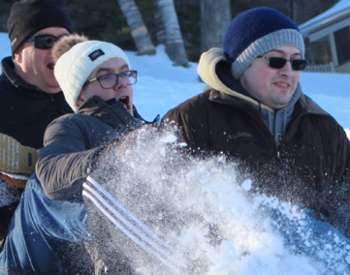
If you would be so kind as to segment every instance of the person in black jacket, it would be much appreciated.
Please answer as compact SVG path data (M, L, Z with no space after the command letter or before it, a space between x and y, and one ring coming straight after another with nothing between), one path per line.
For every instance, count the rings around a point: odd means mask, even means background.
M43 135L47 126L53 119L71 111L64 99L53 73L54 64L51 55L51 49L54 43L62 36L70 33L70 21L64 10L63 2L55 0L43 1L17 1L12 5L7 24L8 34L11 42L12 56L6 57L1 61L2 73L0 77L0 131L13 137L25 146L30 146L38 149L42 147Z
M101 158L110 150L115 150L115 144L127 133L143 125L144 121L138 114L133 104L133 90L132 85L137 81L137 71L133 70L126 55L122 49L111 43L100 41L90 40L78 35L71 35L63 38L54 46L53 55L56 60L54 71L55 76L62 89L66 100L74 111L74 114L66 114L52 121L46 129L44 137L44 146L39 152L39 157L36 167L36 174L45 194L54 201L62 200L62 205L65 201L82 202L82 183L96 168ZM130 269L121 256L115 257L107 264L111 274L118 274L120 269L125 271ZM102 252L93 242L89 251L95 263L109 261L109 252ZM109 238L104 236L105 229L99 231L97 239L104 239L108 244ZM88 213L88 217L96 217ZM101 264L103 270L105 264Z
M0 132L12 137L25 146L29 146L38 149L42 147L44 131L49 123L55 118L72 111L66 103L53 74L53 61L51 57L51 47L61 36L70 33L70 21L64 9L62 0L36 0L34 1L15 1L11 8L7 23L8 34L11 42L12 56L5 57L1 62L0 89ZM7 225L18 202L18 196L13 197L14 190L0 180L0 186L2 197L0 205L1 228L6 229ZM7 155L0 155L1 160L11 160ZM22 174L26 171L19 170L12 172ZM1 230L0 239L7 233ZM4 165L10 165L4 161L0 162ZM11 197L13 200L2 199ZM5 167L0 166L0 172ZM15 194L21 194L16 189ZM5 146L4 142L1 146Z

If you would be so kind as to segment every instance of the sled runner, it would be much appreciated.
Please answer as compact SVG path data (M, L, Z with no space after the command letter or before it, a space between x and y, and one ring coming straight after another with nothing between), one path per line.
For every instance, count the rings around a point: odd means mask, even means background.
M112 222L115 227L115 229L121 231L127 238L131 240L140 248L150 256L156 259L171 270L172 272L177 273L185 269L183 262L176 258L174 249L161 238L158 236L146 225L132 213L115 197L107 191L95 180L89 175L83 185L83 196L93 203L102 215Z

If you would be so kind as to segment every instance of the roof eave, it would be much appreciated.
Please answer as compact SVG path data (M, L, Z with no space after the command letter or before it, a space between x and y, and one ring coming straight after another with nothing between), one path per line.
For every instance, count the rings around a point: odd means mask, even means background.
M326 17L319 20L316 20L310 23L306 22L300 25L299 28L303 36L308 36L310 33L315 32L325 27L334 23L342 20L345 18L350 17L350 7L348 7L343 10L339 12Z

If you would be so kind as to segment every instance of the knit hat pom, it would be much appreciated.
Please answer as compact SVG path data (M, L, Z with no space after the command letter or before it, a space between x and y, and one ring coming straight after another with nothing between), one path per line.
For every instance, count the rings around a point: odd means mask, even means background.
M52 56L55 63L56 63L59 58L60 57L66 52L72 48L73 46L77 44L88 40L87 36L75 34L70 34L72 35L64 36L59 40L59 41L55 43L54 47L52 49Z

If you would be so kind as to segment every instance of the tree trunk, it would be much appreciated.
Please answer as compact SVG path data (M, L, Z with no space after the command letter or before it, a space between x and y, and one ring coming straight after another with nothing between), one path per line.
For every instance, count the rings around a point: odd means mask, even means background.
M166 52L170 59L177 65L184 66L188 66L188 62L187 55L185 50L184 43L179 25L177 16L173 0L155 0L156 7L157 7L162 24L164 28L165 38L165 44Z
M224 37L225 32L231 19L230 1L228 0L212 1L214 0L201 0L200 3L201 27L201 52L205 51L213 47L222 47L223 43Z
M152 42L147 29L144 23L138 8L134 0L117 0L117 1L131 31L131 34L135 42L137 50L139 55L148 54L155 54L155 48Z
M157 44L161 44L165 45L166 44L165 33L165 29L163 25L159 9L157 3L157 1L153 1L154 11L154 19L156 32L156 36Z

